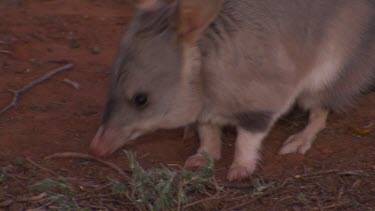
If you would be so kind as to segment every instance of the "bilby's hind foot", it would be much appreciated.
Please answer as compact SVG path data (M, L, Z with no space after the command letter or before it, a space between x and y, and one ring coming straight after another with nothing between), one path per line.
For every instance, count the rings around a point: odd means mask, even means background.
M306 127L300 132L289 137L284 143L282 147L279 152L279 154L298 153L304 154L308 150L309 150L317 135L321 130L325 128L326 124L326 120L328 115L328 110L320 108L314 108L316 109L311 109L309 117L309 121Z

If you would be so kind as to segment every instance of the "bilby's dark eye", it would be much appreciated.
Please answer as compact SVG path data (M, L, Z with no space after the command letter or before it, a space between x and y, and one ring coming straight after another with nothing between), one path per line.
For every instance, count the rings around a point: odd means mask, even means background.
M142 107L146 105L148 101L148 97L147 95L143 93L139 93L139 94L134 95L132 99L132 101L136 107Z

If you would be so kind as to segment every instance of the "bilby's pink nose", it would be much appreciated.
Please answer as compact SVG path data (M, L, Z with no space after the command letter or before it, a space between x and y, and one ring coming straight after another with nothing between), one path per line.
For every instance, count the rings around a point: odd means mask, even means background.
M125 134L119 129L101 126L98 130L89 147L89 153L95 156L104 156L108 155L112 153L118 149L127 142L126 141L127 134Z
M106 155L106 152L97 145L91 144L90 143L89 152L90 154L95 156L100 157Z
M98 147L94 145L90 145L89 150L89 154L99 157L104 156L105 154L103 150L99 150L101 149L99 148Z
M106 155L109 150L108 148L110 147L106 146L107 141L103 139L106 138L102 136L104 136L104 128L102 125L98 130L89 147L89 153L95 156L102 156Z

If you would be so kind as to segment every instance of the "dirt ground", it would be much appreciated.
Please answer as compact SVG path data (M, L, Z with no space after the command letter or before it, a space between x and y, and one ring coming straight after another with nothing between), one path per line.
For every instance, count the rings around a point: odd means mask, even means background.
M67 63L74 63L74 68L58 74L22 94L16 107L0 115L0 210L22 210L36 208L43 210L58 209L58 205L29 187L45 178L67 177L77 193L74 201L79 207L91 210L115 210L136 209L133 205L122 197L111 195L110 185L116 180L120 180L121 176L111 168L98 162L85 159L75 159L69 158L44 160L45 156L62 152L74 152L87 153L88 146L100 123L100 118L107 91L110 64L122 34L132 15L132 8L122 0L44 0L22 1L0 0L0 109L5 106L13 99L7 89L18 89L48 72ZM257 196L253 194L255 185L249 186L245 183L229 185L224 189L230 191L232 198L210 198L189 208L193 210L332 210L375 210L375 91L361 97L356 105L346 113L330 115L327 128L320 135L310 151L305 155L296 154L281 156L276 154L283 141L290 135L303 128L306 116L303 112L295 111L278 122L264 143L262 164L253 177L263 184L275 184ZM136 152L143 167L154 167L160 163L183 165L186 158L194 153L198 145L197 137L182 140L183 131L179 130L159 131L141 138L135 145L123 147ZM225 133L223 157L216 165L216 177L219 182L225 182L224 176L233 156L233 135L230 131ZM105 159L124 169L128 168L126 155L120 150ZM63 79L68 79L79 83L81 88L77 89Z

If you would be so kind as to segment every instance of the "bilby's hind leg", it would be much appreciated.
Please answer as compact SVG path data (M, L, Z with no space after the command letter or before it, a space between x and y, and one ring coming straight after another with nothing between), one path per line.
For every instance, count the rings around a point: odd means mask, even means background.
M329 112L327 109L319 108L314 108L310 110L309 119L307 126L300 132L289 137L283 144L278 154L299 153L304 154L311 146L315 139L317 135L321 130L325 128L326 124L327 117Z
M219 126L212 124L198 124L198 132L200 140L200 146L196 154L189 157L185 164L186 167L191 168L200 166L206 163L206 159L202 156L202 153L206 153L212 158L216 160L220 159L221 155L221 129Z
M195 137L197 133L197 124L192 124L184 127L183 136L183 140L185 140Z

